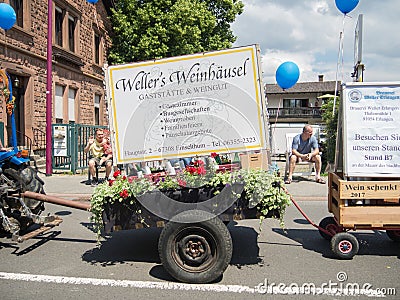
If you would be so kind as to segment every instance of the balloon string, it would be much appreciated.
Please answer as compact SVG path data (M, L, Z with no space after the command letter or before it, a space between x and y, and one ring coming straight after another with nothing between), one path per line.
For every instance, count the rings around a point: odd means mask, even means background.
M343 75L345 73L343 72L344 60L344 41L345 27L345 23L346 13L343 18L342 26L342 30L341 47L341 79L342 83L344 79Z
M277 122L279 113L280 111L280 107L282 100L282 95L280 95L279 103L278 104L278 108L276 112L276 115L274 125L272 129L272 131L271 135L274 136L274 134L276 127Z
M332 111L332 116L334 116L335 108L336 104L336 100L338 85L338 79L339 67L340 65L341 79L343 82L343 74L344 54L344 34L345 20L346 16L344 13L342 24L342 31L340 32L339 43L338 55L336 72L335 81L335 86L334 101Z

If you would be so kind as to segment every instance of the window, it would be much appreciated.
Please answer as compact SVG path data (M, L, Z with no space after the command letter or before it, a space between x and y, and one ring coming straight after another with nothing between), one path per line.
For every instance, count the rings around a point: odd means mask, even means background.
M75 89L70 88L68 91L68 115L69 123L75 123L75 104L76 100L77 90Z
M286 108L306 107L308 107L308 99L284 99L283 102L283 107Z
M54 9L54 44L59 46L65 49L75 53L78 47L78 39L77 41L79 26L79 12L61 1Z
M95 96L94 103L94 107L95 121L95 125L100 125L100 100L101 96L96 94Z
M95 46L94 53L94 60L97 65L101 64L100 63L100 53L101 39L99 35L95 33L94 38L94 48Z
M65 87L60 85L56 85L55 88L55 113L56 123L63 123L63 110L64 112L63 106L64 102L63 99L65 88Z
M16 25L20 27L23 27L24 23L23 22L23 15L24 11L23 6L23 0L10 0L10 5L14 10L16 14Z
M63 27L63 11L58 7L56 7L55 10L55 44L56 44L62 47L63 45L63 33L62 35Z
M75 52L75 36L76 22L76 18L72 16L69 16L68 19L68 36L69 50L73 52Z

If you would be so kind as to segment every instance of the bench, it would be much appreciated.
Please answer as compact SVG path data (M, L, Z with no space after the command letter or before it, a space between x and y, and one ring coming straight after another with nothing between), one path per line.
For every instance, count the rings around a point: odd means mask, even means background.
M295 176L308 176L315 175L315 162L302 161L300 162L296 162L296 166L301 166L305 166L304 171L296 171L296 167L292 175ZM285 156L286 160L285 169L285 178L286 178L289 172L290 157L292 153L292 146L293 138L299 133L286 133L286 149Z

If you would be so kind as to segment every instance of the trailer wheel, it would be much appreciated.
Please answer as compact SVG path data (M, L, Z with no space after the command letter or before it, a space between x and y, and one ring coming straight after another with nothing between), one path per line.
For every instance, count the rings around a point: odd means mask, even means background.
M322 219L318 226L326 230L331 233L332 233L332 236L326 233L319 229L319 232L322 237L327 240L330 241L334 235L338 233L343 231L342 227L339 225L337 223L333 217L324 217L326 218Z
M386 230L386 233L387 235L392 241L396 242L400 242L400 230Z
M180 281L190 283L208 283L213 281L220 277L228 266L232 256L232 241L231 236L228 230L221 220L210 213L198 210L184 212L179 214L166 224L160 236L158 245L158 249L161 261L165 269L171 276Z
M334 254L338 257L342 259L352 259L358 252L359 248L359 244L357 239L351 234L345 232L341 232L334 235L331 240L331 248Z

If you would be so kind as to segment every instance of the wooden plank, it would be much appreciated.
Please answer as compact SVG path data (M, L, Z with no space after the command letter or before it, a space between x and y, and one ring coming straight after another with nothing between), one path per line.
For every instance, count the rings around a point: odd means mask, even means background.
M384 201L384 203L399 204L399 198L393 198L395 199L389 198L387 199L383 199Z
M329 173L332 183L334 183L338 186L340 185L339 182L339 181L341 178L335 173Z
M400 198L400 181L351 181L339 180L340 184L339 191L340 189L340 198L345 199L378 199L389 198L396 199Z
M383 227L386 225L398 225L400 228L400 206L353 206L349 207L342 207L340 211L340 216L339 223L345 227L349 226L358 225L371 225L371 227Z
M335 199L338 201L339 201L339 199L338 192L333 183L337 182L337 180L338 176L334 173L328 173L328 208L329 212L332 212L332 200ZM338 186L338 184L335 185Z
M24 235L17 238L17 241L21 243L22 242L32 238L49 230L54 227L59 225L64 220L60 219L62 218L56 217L56 219L51 222L45 224L39 228Z
M331 210L331 212L338 221L340 218L340 210L339 206L336 205L332 203Z
M339 193L339 192L335 190L332 190L332 197L337 200L338 204L340 204L341 198L340 200Z

